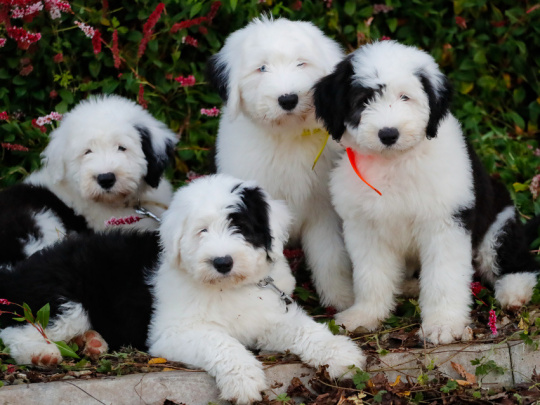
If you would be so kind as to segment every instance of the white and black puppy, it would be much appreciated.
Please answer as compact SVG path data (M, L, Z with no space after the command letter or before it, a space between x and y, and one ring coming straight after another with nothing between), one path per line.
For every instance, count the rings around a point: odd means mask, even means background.
M164 124L157 120L139 105L119 96L110 95L90 98L82 102L64 116L59 127L52 132L50 142L42 153L43 167L29 176L24 183L0 192L0 243L3 247L0 253L0 264L13 264L61 238L69 233L105 229L105 221L113 217L123 217L135 215L134 207L140 205L159 216L166 208L172 197L172 189L170 183L162 178L163 171L173 155L176 137ZM157 222L150 218L145 218L129 227L140 229L157 229Z
M333 144L327 145L313 170L316 157L324 145L327 135L315 117L312 98L312 86L322 77L329 73L344 55L337 43L327 37L310 22L292 21L282 18L274 20L262 16L229 36L220 52L210 59L207 70L210 81L218 90L225 103L218 134L216 162L218 171L246 180L256 180L274 198L286 200L294 218L290 235L293 242L300 241L305 252L308 264L312 271L315 285L323 304L345 309L353 303L350 261L346 253L342 237L341 223L331 204L328 188L328 174L339 156L339 149Z
M335 318L350 329L362 326L372 329L388 316L394 305L394 299L407 272L420 267L420 300L423 334L432 343L447 343L460 337L468 322L472 300L470 286L475 269L486 280L494 283L497 298L503 307L519 307L531 299L538 267L528 252L523 229L509 194L503 186L490 178L462 132L459 122L448 112L451 90L448 81L430 55L416 48L402 45L393 41L384 41L363 46L340 63L333 72L316 85L314 96L317 115L322 119L333 138L349 149L331 175L332 201L343 220L346 245L353 262L354 272L355 304ZM361 180L351 165L351 160L365 181ZM380 196L366 182L380 191Z
M15 271L0 271L0 297L13 302L27 302L35 311L48 302L51 306L51 325L44 330L51 340L68 340L81 335L91 342L88 346L105 350L107 342L112 349L129 344L144 350L149 323L148 347L151 354L205 369L215 377L223 398L244 403L261 399L260 391L268 388L262 365L245 347L291 352L299 355L303 361L312 366L328 364L328 371L333 378L352 372L349 365L364 366L365 358L358 346L345 336L334 336L324 324L317 323L289 298L295 282L283 252L290 215L284 203L270 199L266 193L252 182L243 182L225 175L216 175L196 180L178 191L160 226L159 235L149 232L110 232L88 236L76 235L37 253L15 267ZM0 318L5 328L0 333L0 337L10 349L11 355L18 363L55 364L62 360L56 345L47 343L31 325L20 326L5 312ZM90 328L97 330L106 341L100 340ZM0 305L0 311L11 310L12 306Z

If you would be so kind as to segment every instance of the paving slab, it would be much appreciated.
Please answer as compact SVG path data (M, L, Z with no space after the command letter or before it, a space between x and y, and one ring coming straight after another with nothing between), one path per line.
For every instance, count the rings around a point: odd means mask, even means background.
M93 405L97 404L118 405L162 405L166 399L189 405L228 404L220 399L214 379L204 372L192 371L169 371L85 380L76 379L54 382L7 386L0 388L0 405ZM414 380L422 373L427 373L430 378L440 373L449 378L462 379L452 367L451 362L459 363L468 372L474 375L476 366L470 364L472 359L492 360L506 371L503 375L487 374L481 381L483 387L511 386L517 383L529 381L535 367L540 371L540 351L534 350L520 341L495 344L458 344L390 353L381 357L367 369L372 374L384 372L390 381L394 381L399 376L404 380ZM267 393L271 399L286 391L292 377L298 377L306 384L314 375L314 370L296 363L270 366L265 370L270 387Z

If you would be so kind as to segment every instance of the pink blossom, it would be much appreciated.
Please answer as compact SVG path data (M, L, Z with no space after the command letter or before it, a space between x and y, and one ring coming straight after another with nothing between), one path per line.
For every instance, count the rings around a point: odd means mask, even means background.
M57 19L61 17L61 12L71 12L71 7L68 1L56 0L44 0L45 8L50 14L51 19Z
M200 111L201 114L204 115L211 117L215 117L219 115L220 114L220 110L216 107L214 105L214 107L210 109L206 109L202 108Z
M39 117L36 119L36 124L41 127L47 124L51 124L53 120L55 121L59 121L62 119L62 115L56 112L51 112L51 113L45 116Z
M92 39L93 50L95 55L101 53L101 34L96 28L95 33Z
M57 54L53 56L53 60L55 63L59 63L63 61L63 54L61 53L57 53Z
M28 49L29 45L38 41L42 38L40 33L31 33L27 31L23 28L17 27L7 27L6 30L8 36L16 41L20 49Z
M456 24L460 27L464 29L468 28L467 27L467 23L466 20L462 17L460 16L456 16L455 19Z
M388 6L385 4L374 4L373 7L373 12L374 14L383 13L388 13L388 12L393 10L393 8L392 6Z
M533 153L535 156L540 156L540 149L538 148L536 148Z
M29 149L28 148L18 144L5 143L1 143L2 148L9 150L25 152L29 151Z
M142 83L139 85L138 102L143 108L147 109L148 107L147 101L144 98L144 86Z
M146 47L148 42L149 42L150 38L153 33L153 29L156 24L160 18L161 14L165 8L165 3L159 3L156 8L149 17L147 21L143 27L143 37L140 43L138 53L138 58L141 58L145 52Z
M194 47L198 47L198 40L189 35L186 36L182 38L182 43L193 46Z
M533 197L533 199L536 199L538 196L540 189L540 174L539 174L535 176L534 176L529 187L529 189Z
M4 112L0 112L0 120L8 120L9 116L8 118L8 115L6 111L2 111Z
M0 298L0 304L3 305L11 305L12 303L6 299Z
M142 218L138 216L129 216L127 217L119 218L111 217L109 220L105 221L105 225L108 226L112 226L127 225L135 223L141 220Z
M174 80L180 83L181 86L185 87L189 87L195 85L196 81L195 77L192 75L190 75L186 77L180 76L176 77Z
M0 48L4 47L6 43L6 39L4 38L0 38Z
M12 364L8 364L7 367L6 372L10 374L15 372L16 370L16 366Z
M492 308L489 312L489 318L488 325L490 328L493 336L497 336L498 334L497 327L496 325L497 319L495 311Z
M88 38L93 38L95 34L95 29L92 27L84 23L77 21L75 21L75 23L84 33Z
M115 29L113 33L112 40L112 46L111 50L113 55L115 69L119 69L121 65L121 60L119 55L118 40L118 31Z
M391 38L387 36L383 36L379 39L382 41L391 40Z
M43 9L43 4L40 0L29 5L28 4L23 7L22 8L22 4L11 9L11 18L16 19L23 18L27 16L31 16L36 14Z
M329 8L331 8L332 4L332 0L324 0L325 4L326 2L326 7Z

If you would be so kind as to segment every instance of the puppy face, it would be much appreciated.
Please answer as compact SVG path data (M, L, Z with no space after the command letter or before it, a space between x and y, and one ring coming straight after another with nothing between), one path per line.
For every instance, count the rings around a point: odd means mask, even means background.
M286 231L290 218L287 210L281 203L270 201L266 193L254 184L242 182L224 174L198 179L178 192L164 218L160 231L165 257L173 268L186 273L198 283L228 287L257 282L267 274L276 255L282 255L283 244L287 237Z
M313 114L312 95L311 90L316 81L329 72L341 57L341 51L338 45L323 34L318 28L307 22L295 22L284 19L273 20L263 18L254 20L246 27L232 34L227 40L222 50L209 61L207 72L211 83L217 88L231 113L236 114L241 110L252 119L262 124L280 125L287 122L301 122Z
M134 198L147 187L157 187L166 165L173 156L175 140L174 134L137 104L117 96L104 96L83 101L64 117L59 128L52 133L51 141L43 153L47 171L55 182L63 182L84 199L109 204L124 204L127 199Z
M398 153L412 148L426 138L430 139L436 136L439 123L447 114L451 91L447 80L438 69L434 60L425 52L390 41L385 41L364 46L349 56L337 66L334 72L321 80L315 87L315 103L317 116L322 119L334 139L341 140L345 146L367 153L389 154Z

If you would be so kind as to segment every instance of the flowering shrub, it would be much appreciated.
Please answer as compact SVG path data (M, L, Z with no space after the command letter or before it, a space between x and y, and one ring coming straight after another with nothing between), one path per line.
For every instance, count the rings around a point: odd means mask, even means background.
M47 144L49 132L58 124L52 120L43 126L37 120L54 112L63 114L90 94L117 93L137 101L158 118L168 124L180 137L175 166L169 174L177 184L184 181L188 171L203 172L209 168L210 150L214 144L221 102L217 94L208 87L203 72L206 59L220 49L227 35L262 13L311 21L350 51L367 42L377 39L394 39L424 48L435 57L455 87L454 111L489 170L504 181L510 189L522 213L528 215L540 212L540 200L532 198L531 190L537 190L537 183L531 184L540 164L538 149L540 106L538 75L540 64L540 7L532 1L432 0L421 2L410 0L388 0L375 4L366 0L335 2L331 0L222 0L160 2L137 0L112 4L105 0L80 3L56 0L0 0L0 137L2 160L0 171L0 187L15 183L39 166L39 154Z

